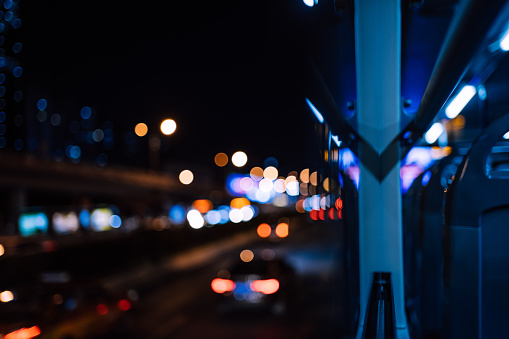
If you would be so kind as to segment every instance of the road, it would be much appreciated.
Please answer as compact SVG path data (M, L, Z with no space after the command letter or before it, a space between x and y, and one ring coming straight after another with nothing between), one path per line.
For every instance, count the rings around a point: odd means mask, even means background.
M156 269L152 268L143 274L139 272L128 278L120 277L110 283L138 289L139 301L132 320L130 330L132 337L157 339L170 338L341 338L343 334L342 319L346 311L343 307L343 290L341 246L341 224L310 223L303 217L291 221L292 226L290 236L278 242L261 239L250 233L227 240L219 244L205 246L169 259ZM275 316L268 313L247 313L221 314L218 310L218 296L210 289L210 283L219 270L226 268L236 259L243 248L271 248L281 253L296 270L299 287L299 292L290 310L284 314Z

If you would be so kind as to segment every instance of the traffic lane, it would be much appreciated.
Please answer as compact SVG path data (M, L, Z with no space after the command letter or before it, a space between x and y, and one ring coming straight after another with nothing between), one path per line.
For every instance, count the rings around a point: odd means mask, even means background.
M275 244L268 242L265 246L275 248L301 267L297 270L300 287L294 304L289 313L283 316L275 317L267 313L233 313L225 316L218 312L218 295L211 291L210 283L219 270L230 266L232 259L238 256L238 249L233 250L195 272L190 273L155 289L141 298L134 324L133 336L151 338L193 338L201 337L234 338L238 337L255 338L269 338L273 336L280 338L312 338L318 335L323 338L341 336L337 318L341 316L341 303L338 293L340 289L339 275L337 274L339 258L337 254L340 241L333 238L334 229L323 225L303 225L309 228L300 230L293 239L289 237L286 241Z

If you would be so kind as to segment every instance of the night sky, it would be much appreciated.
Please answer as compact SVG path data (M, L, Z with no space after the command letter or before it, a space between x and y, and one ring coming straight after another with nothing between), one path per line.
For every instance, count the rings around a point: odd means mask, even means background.
M313 118L305 107L302 87L306 40L299 25L299 13L288 9L289 1L213 1L127 2L117 1L95 2L80 2L56 0L23 0L19 17L23 20L23 51L21 55L26 86L26 112L36 114L36 101L42 97L48 100L47 111L62 114L62 129L73 120L79 120L80 109L86 105L93 109L93 120L96 127L111 120L115 137L115 147L108 152L110 162L144 166L144 162L134 154L127 156L123 150L125 132L132 131L137 122L146 122L152 132L163 118L173 118L178 124L177 132L163 141L163 158L174 163L191 163L201 166L211 166L215 153L224 152L230 155L237 150L245 150L249 158L248 166L262 166L265 158L272 156L278 159L282 168L299 170L307 166L308 150L304 149L312 137ZM138 140L136 148L143 153L145 140Z

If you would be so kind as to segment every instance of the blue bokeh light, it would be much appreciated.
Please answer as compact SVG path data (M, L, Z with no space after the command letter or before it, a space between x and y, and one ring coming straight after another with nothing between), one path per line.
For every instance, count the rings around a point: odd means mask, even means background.
M86 106L81 109L80 114L83 119L89 119L91 117L92 111L90 107Z
M20 53L22 49L22 44L18 42L14 44L12 48L15 53Z
M186 213L185 208L181 205L175 205L170 208L169 213L169 217L171 221L175 224L179 225L185 222L186 218Z
M42 111L43 109L44 111L47 107L47 100L45 99L40 99L37 103L37 108Z

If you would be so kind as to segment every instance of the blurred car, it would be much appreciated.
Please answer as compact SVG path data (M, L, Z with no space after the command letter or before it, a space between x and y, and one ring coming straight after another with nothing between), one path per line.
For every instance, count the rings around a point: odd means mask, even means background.
M212 290L219 295L219 311L223 313L235 310L258 311L269 311L274 314L282 314L286 312L295 295L296 289L296 278L294 269L281 258L277 258L273 255L261 255L274 252L268 249L259 252L256 256L253 252L245 258L241 255L241 259L229 269L224 269L218 272L217 277L212 280L211 285Z
M44 282L28 286L13 288L12 300L0 303L0 338L7 339L49 338L54 339L73 339L102 337L106 335L123 337L129 329L130 317L135 301L133 297L133 293L113 291L97 282Z

